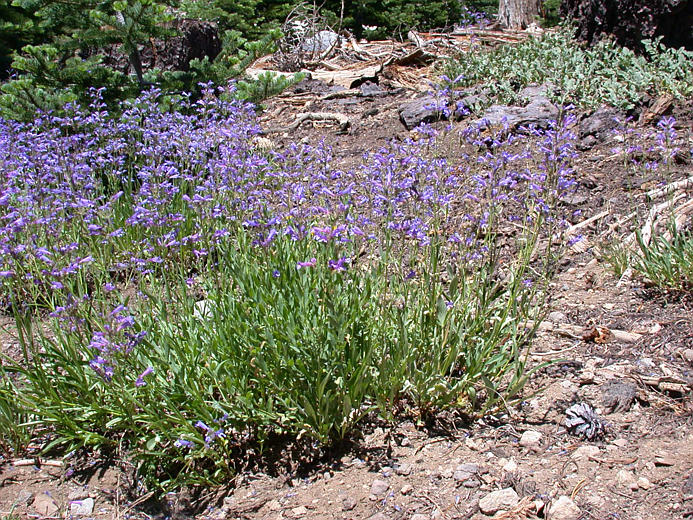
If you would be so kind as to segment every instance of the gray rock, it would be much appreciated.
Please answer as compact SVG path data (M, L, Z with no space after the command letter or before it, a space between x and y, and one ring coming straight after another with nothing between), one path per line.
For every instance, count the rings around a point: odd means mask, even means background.
M548 99L542 98L537 98L525 107L519 107L500 105L493 105L484 112L481 119L477 120L475 123L483 127L495 127L505 125L511 130L521 127L536 126L534 127L544 128L548 126L549 121L554 120L558 117L558 110Z
M536 448L540 446L542 437L542 434L539 432L531 430L526 430L522 435L519 442L520 446L528 448Z
M371 494L377 496L381 496L385 494L388 490L390 486L388 482L381 480L373 480L370 490Z
M376 83L369 81L367 81L359 86L360 95L364 97L371 97L387 95L389 93L384 90Z
M682 488L682 493L685 500L693 500L693 472L692 472L685 481Z
M463 482L468 480L475 476L479 473L479 468L478 464L468 463L457 465L456 470L453 475L454 480L458 482Z
M17 506L29 506L34 498L34 494L30 491L25 489L21 489L18 493L13 503Z
M501 490L493 491L479 500L479 507L482 513L488 515L492 515L501 510L509 510L518 505L520 498L513 488L506 488Z
M354 498L350 497L345 497L342 501L342 510L345 511L349 511L353 510L356 506L357 502Z
M411 475L410 474L412 470L411 464L407 463L401 463L403 464L399 464L395 469L395 473L398 475L405 476Z
M580 121L579 126L579 137L583 139L588 136L593 136L599 141L604 140L610 133L614 129L622 122L624 118L622 113L615 109L610 107L601 107L594 112L589 116Z
M369 517L369 520L390 520L390 517L383 513L377 513Z
M568 323L568 319L566 315L563 313L559 311L552 311L548 316L548 320L552 322L553 323L559 324L563 324Z
M684 350L683 351L681 355L689 364L693 364L693 349L689 348Z
M323 30L325 31L320 31L313 36L306 39L301 45L301 50L310 53L321 53L326 51L337 44L339 40L339 35L333 31Z
M74 516L87 516L92 514L94 507L94 498L87 498L80 500L75 500L70 503L70 513Z
M568 496L561 496L550 506L549 517L552 520L578 520L581 515L581 510Z
M630 382L621 380L610 380L603 385L602 390L602 404L606 413L619 412L623 412L628 411L634 402L636 397L637 391L636 385Z
M414 100L400 107L399 111L400 119L407 129L411 130L423 123L430 123L448 118L437 108L438 100L431 96L418 99Z

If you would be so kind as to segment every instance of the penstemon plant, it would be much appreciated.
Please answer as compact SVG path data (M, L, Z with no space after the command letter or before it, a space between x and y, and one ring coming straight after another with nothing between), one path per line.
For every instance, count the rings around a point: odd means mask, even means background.
M4 358L0 374L0 432L19 445L28 438L43 438L45 449L89 447L124 450L138 462L141 474L151 488L168 489L182 484L219 482L233 472L237 454L286 435L325 445L343 440L367 415L393 420L403 411L422 418L450 406L474 415L505 406L518 396L529 374L525 365L535 328L545 309L546 287L560 251L562 222L557 200L572 186L570 117L536 134L540 147L502 131L489 138L476 128L459 136L461 154L444 154L435 131L423 126L419 140L394 143L366 155L359 167L344 172L335 163L328 145L293 145L271 154L254 148L253 138L258 132L251 107L209 92L177 113L161 108L156 90L122 107L121 118L111 119L96 95L91 108L72 106L70 119L44 116L31 124L2 123L1 268L2 307L13 314L24 353L19 359Z

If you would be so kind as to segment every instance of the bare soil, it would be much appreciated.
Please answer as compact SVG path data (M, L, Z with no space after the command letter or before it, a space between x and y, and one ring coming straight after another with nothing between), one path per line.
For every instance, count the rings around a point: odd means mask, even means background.
M443 414L429 425L406 419L392 427L379 423L367 424L348 447L311 458L310 463L293 462L287 454L273 466L264 462L239 474L227 488L193 497L183 491L155 502L137 486L128 462L100 460L98 454L76 455L65 463L15 458L0 459L0 518L14 512L18 517L75 518L86 501L93 498L94 508L83 518L314 519L485 519L479 505L494 491L512 487L521 500L495 519L551 518L640 520L693 518L693 299L690 294L665 294L648 289L640 279L618 281L605 259L603 245L629 232L628 223L610 233L609 227L640 204L651 179L635 178L611 151L613 143L607 139L580 156L576 164L580 185L574 202L582 220L608 209L610 214L584 230L589 242L585 252L570 251L553 286L551 323L559 330L541 330L531 355L532 367L551 360L556 362L536 372L525 391L525 400L505 413L468 424L451 414ZM380 80L381 95L323 99L328 87L315 82L303 94L288 93L269 102L261 120L264 127L288 125L301 112L336 112L346 115L352 124L346 133L339 133L335 122L305 123L297 129L267 136L278 150L292 142L315 143L322 138L332 145L337 159L345 168L391 139L410 135L399 120L398 107L417 93ZM581 401L592 406L606 426L606 436L590 441L566 431L565 409ZM691 140L691 118L684 107L673 107L679 117L679 132ZM673 179L689 176L693 169L684 157L673 173ZM3 336L3 351L16 354L16 341L8 334ZM555 505L561 497L569 497L578 509L571 512ZM616 330L639 335L626 341L609 333ZM575 335L578 326L589 333Z

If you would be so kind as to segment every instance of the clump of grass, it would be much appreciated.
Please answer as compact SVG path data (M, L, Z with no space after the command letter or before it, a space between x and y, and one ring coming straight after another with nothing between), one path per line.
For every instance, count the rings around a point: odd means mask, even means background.
M581 107L592 108L605 104L624 109L633 109L645 94L656 95L667 92L682 100L693 95L693 53L684 49L667 48L658 40L644 42L646 54L638 55L607 40L587 49L572 38L572 29L562 28L554 32L548 32L538 37L532 36L520 43L504 45L494 49L478 48L444 64L443 72L447 78L455 78L450 86L458 89L482 84L490 98L500 103L512 103L516 101L518 91L530 84L549 84L552 88L551 96L561 105L571 103Z
M689 232L681 232L672 223L670 231L671 239L660 235L653 236L649 244L645 244L640 231L636 234L638 247L632 256L632 266L634 271L646 279L655 286L663 290L668 290L689 292L693 291L693 235Z
M97 98L89 110L74 106L70 120L47 116L31 124L3 123L0 144L5 177L0 198L1 223L0 292L6 309L14 314L24 359L5 359L0 370L0 433L43 439L44 449L88 447L123 451L139 463L140 474L151 488L167 489L185 483L219 482L233 472L238 453L282 435L305 437L324 445L342 440L370 413L392 420L401 409L421 417L450 406L474 415L505 405L519 393L528 375L525 366L534 330L524 324L539 322L562 224L557 201L572 186L570 120L534 134L541 142L537 149L500 133L490 141L477 129L459 137L467 150L479 156L439 157L435 133L422 127L420 140L395 143L369 154L358 168L345 172L334 165L329 146L296 146L271 154L254 149L251 138L258 132L251 107L209 93L180 113L160 109L155 91L124 107L119 120L110 119ZM542 238L549 239L538 261L536 253Z

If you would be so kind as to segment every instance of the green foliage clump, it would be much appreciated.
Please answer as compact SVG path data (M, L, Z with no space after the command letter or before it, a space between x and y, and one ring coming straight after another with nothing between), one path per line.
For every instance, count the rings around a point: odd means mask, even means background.
M449 78L456 78L455 87L468 87L483 83L491 97L503 103L515 102L517 91L530 84L550 84L553 88L553 96L556 101L565 104L571 103L583 107L596 107L605 103L623 109L633 109L645 94L670 93L679 99L693 96L693 53L685 50L667 48L658 40L645 42L646 55L640 56L626 48L622 48L611 42L601 42L589 49L577 44L569 30L546 33L540 37L532 37L518 44L504 45L495 49L479 48L447 62L442 69Z

